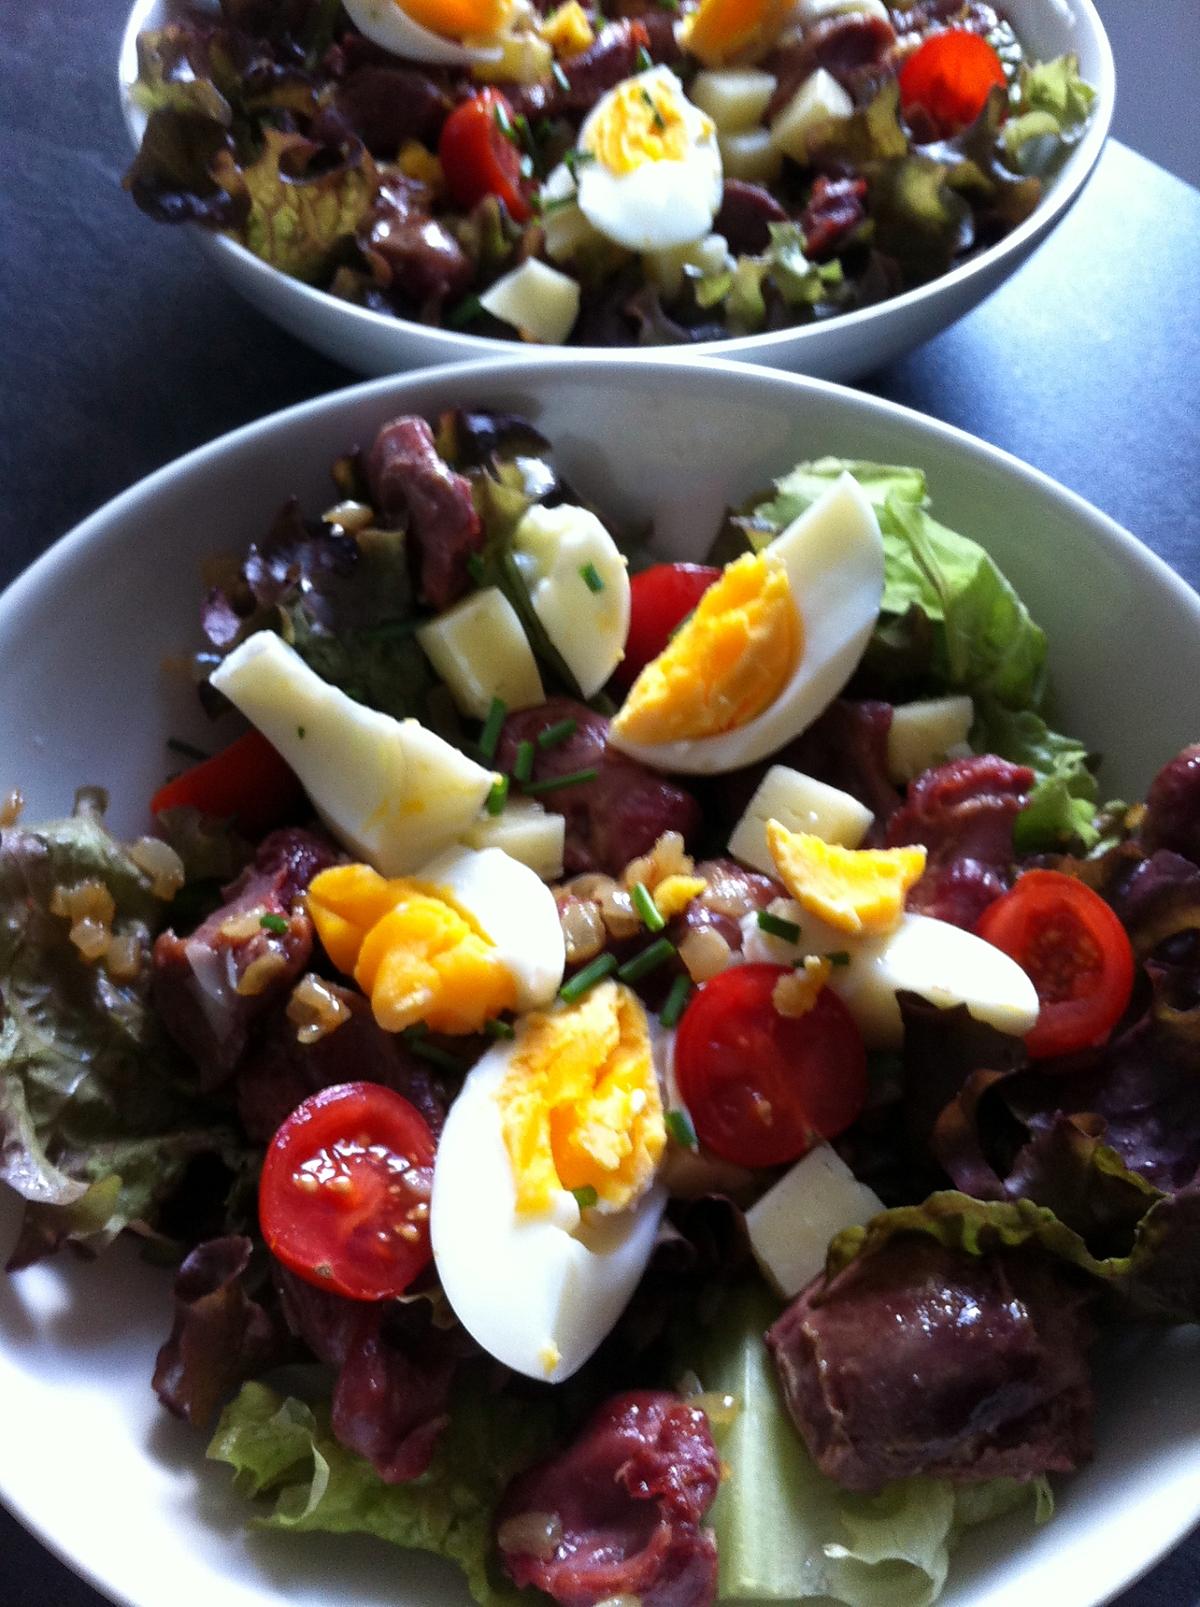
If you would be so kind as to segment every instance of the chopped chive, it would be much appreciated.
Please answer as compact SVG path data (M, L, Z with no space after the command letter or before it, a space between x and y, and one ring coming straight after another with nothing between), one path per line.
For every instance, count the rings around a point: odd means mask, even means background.
M683 1013L692 990L692 985L689 977L681 974L673 982L659 1016L661 1024L667 1028L675 1027Z
M583 1185L571 1191L581 1211L594 1207L598 1202L599 1196L594 1186L588 1185Z
M656 6L660 9L672 13L677 12L679 7L678 0L655 0Z
M636 58L636 63L638 72L644 72L649 70L654 66L653 59L647 49L644 45L639 45Z
M594 563L588 562L581 567L580 574L585 583L590 591L597 594L603 591L605 584Z
M590 989L609 975L618 967L615 956L606 952L596 957L565 983L559 990L559 996L565 1003L573 1003L587 993Z
M485 1024L485 1031L492 1038L505 1040L512 1039L515 1035L514 1029L511 1023L498 1018L491 1018Z
M595 160L593 153L575 147L565 153L563 160L572 177L577 179L577 171L579 167Z
M560 64L556 60L551 67L551 74L558 88L564 93L569 93L571 89L570 81Z
M537 139L526 115L522 113L513 118L513 123L521 142L530 156L534 158L538 155L538 148Z
M757 923L759 930L793 944L799 941L801 933L800 926L796 922L782 918L765 910L760 910L757 915Z
M494 695L478 743L479 751L483 757L490 760L495 754L499 738L507 713L506 705L500 697Z
M478 318L483 310L482 304L478 295L469 295L460 302L446 314L446 322L453 327L462 327Z
M498 816L504 811L507 801L509 789L509 780L507 776L501 775L494 782L485 801L486 812L491 816Z
M851 960L850 952L844 951L836 951L825 954L824 958L828 960L832 966L839 967L843 967L849 965Z
M283 916L267 912L260 917L260 927L277 934L287 933L289 923Z
M482 584L486 575L486 570L482 557L477 553L470 553L467 558L467 569L472 580L478 585Z
M513 775L516 780L523 785L529 782L532 773L534 758L534 742L527 740L523 740L518 743L515 760L513 767Z
M497 100L493 105L493 115L497 126L505 137L515 142L516 136L511 119L505 106L501 101Z
M574 204L577 198L576 191L566 195L541 200L541 212L545 215L557 212L568 206Z
M647 90L642 89L640 93L643 101L650 111L652 115L656 129L662 132L666 127L665 121L653 98Z
M698 1145L696 1134L688 1114L680 1109L667 1111L663 1120L669 1135L677 1144L690 1149L696 1149Z
M565 775L527 783L523 788L526 795L535 796L555 792L579 784L587 783L596 779L598 772L594 766Z
M434 1044L428 1042L422 1037L406 1039L408 1048L420 1058L442 1069L461 1075L466 1071L464 1063L448 1051Z
M659 937L657 941L633 957L618 968L618 976L621 981L633 983L644 978L672 957L676 953L675 946L669 939Z
M667 923L659 911L652 895L641 881L635 883L630 896L635 911L639 916L648 930L653 933L661 932Z
M298 739L303 740L306 734L306 728L302 725L297 725L297 735Z
M211 755L190 743L176 737L167 737L165 746L171 751L196 762L203 762L208 760Z
M544 750L558 745L569 738L577 730L577 721L571 717L550 725L539 732L536 739L538 747Z

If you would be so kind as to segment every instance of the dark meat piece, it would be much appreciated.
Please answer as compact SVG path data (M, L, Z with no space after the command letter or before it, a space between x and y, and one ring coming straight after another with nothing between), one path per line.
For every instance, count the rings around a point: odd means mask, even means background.
M624 19L604 25L591 47L560 62L566 88L556 78L514 89L508 97L515 112L532 117L587 113L601 95L638 71L638 48L651 49L651 36L643 20Z
M991 754L950 761L925 772L909 785L906 804L888 821L887 845L924 844L929 851L925 872L907 898L908 909L972 929L986 908L1006 890L1013 859L1013 821L1025 803L1034 773Z
M232 1236L203 1243L191 1251L180 1266L174 1283L175 1314L171 1334L158 1353L152 1384L163 1406L197 1427L208 1425L225 1397L238 1385L279 1361L283 1334L266 1310L247 1295L242 1282L251 1262L252 1246L248 1238Z
M432 1067L409 1051L398 1034L383 1030L374 1020L368 1000L350 990L327 984L349 1009L351 1017L310 1045L300 1044L294 1027L283 1011L259 1033L256 1044L238 1067L236 1088L239 1117L250 1139L266 1143L301 1101L321 1089L352 1081L368 1081L389 1087L412 1103L437 1137L440 1132L449 1100Z
M186 939L167 929L154 943L152 995L155 1011L177 1043L196 1065L203 1089L215 1088L234 1071L247 1045L251 1027L284 997L308 962L314 931L309 916L295 902L317 873L335 862L338 853L328 839L313 832L290 828L271 833L259 847L253 863L223 893L225 902ZM261 927L262 914L285 920L286 930L278 933Z
M604 1599L633 1595L646 1607L708 1607L716 1598L717 1558L714 1537L699 1524L716 1495L720 1479L719 1462L705 1415L669 1393L645 1391L620 1395L601 1406L567 1450L517 1477L503 1498L496 1519L505 1568L518 1586L539 1588L565 1607L594 1607ZM550 1557L505 1547L506 1527L526 1514L544 1514L560 1521L563 1535Z
M484 533L472 499L469 481L449 468L437 453L429 425L421 417L403 416L383 425L367 457L367 474L374 505L394 526L406 522L414 543L420 596L434 611L443 611L465 594L471 584L467 560L483 547Z
M411 304L425 321L435 321L444 303L460 297L473 281L474 267L462 247L444 225L432 217L415 192L418 187L400 178L381 185L371 211L357 239L379 288Z
M901 804L901 796L888 777L887 746L893 707L886 702L837 699L814 724L785 747L772 762L787 765L852 795L876 815L875 836Z
M761 66L779 79L767 109L766 122L770 122L789 103L802 84L820 67L827 71L856 99L887 73L897 36L889 21L859 12L826 18L807 30L801 39L781 45L766 57Z
M773 878L748 869L727 858L698 862L695 873L709 881L706 890L691 901L673 921L669 935L677 946L690 933L712 928L719 933L734 952L740 952L742 945L741 917L765 908L776 898L786 896L785 889Z
M288 1322L318 1359L338 1369L332 1404L332 1429L339 1443L368 1460L385 1483L406 1483L427 1471L437 1440L448 1419L448 1403L459 1357L454 1336L432 1326L430 1304L424 1300L402 1304L354 1302L314 1287L279 1267L278 1276Z
M630 860L649 851L662 833L676 830L687 840L700 826L700 811L695 799L682 787L608 746L609 720L570 698L556 697L545 704L510 716L505 723L495 759L498 767L511 772L520 740L534 740L541 730L564 719L576 720L576 729L568 739L547 750L537 750L534 775L542 780L595 767L596 779L546 794L542 803L566 817L565 872L570 875L596 870L618 876Z
M762 253L770 243L769 224L787 221L787 212L763 186L736 179L725 179L723 187L722 202L713 224L714 231L726 238L731 252L735 255Z
M859 178L831 178L821 175L816 178L811 195L799 220L807 257L819 260L835 255L844 248L865 218L866 181Z
M1200 743L1184 749L1158 772L1151 785L1146 800L1146 811L1140 834L1148 848L1171 850L1200 865Z
M359 137L374 156L393 162L405 141L416 139L434 147L452 104L449 94L427 73L418 68L369 62L351 69L338 85L331 108L323 112L311 129L312 138L340 145L347 131ZM341 137L330 140L328 135L336 127Z
M1003 1476L1026 1480L1048 1472L1070 1472L1090 1454L1093 1401L1085 1353L1092 1334L1081 1293L1028 1253L978 1258L923 1237L903 1236L848 1266L830 1282L819 1277L780 1317L766 1335L792 1416L821 1471L849 1490L875 1491L893 1479L922 1475L969 1482Z

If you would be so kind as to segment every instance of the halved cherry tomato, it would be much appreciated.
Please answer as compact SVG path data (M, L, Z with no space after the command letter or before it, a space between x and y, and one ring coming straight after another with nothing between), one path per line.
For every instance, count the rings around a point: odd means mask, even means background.
M903 65L898 79L902 106L907 111L920 106L945 137L957 133L974 122L983 109L993 87L1005 87L1007 82L1002 62L993 48L981 37L965 29L952 29L928 37Z
M297 777L272 745L254 728L221 751L187 770L160 788L151 799L151 812L156 815L165 810L190 806L209 816L232 820L246 833L254 837L283 822L303 802L303 791Z
M1134 959L1130 941L1118 917L1099 895L1074 878L1053 870L1031 870L1021 876L1011 890L988 907L976 925L976 933L1011 956L1033 980L1041 1005L1038 1022L1024 1040L1029 1055L1038 1058L1066 1054L1102 1043L1125 1011L1134 985Z
M653 566L634 575L630 583L630 625L623 659L612 677L618 686L628 689L644 666L663 651L675 630L697 605L701 597L723 572L719 568L687 563L672 563Z
M508 100L498 91L488 87L454 109L443 126L438 153L450 194L459 205L468 209L490 194L498 196L515 222L522 223L530 217L531 207L521 185L520 151L504 129L511 126L512 115Z
M679 1090L703 1146L725 1160L747 1166L770 1166L796 1159L822 1139L836 1136L860 1115L867 1098L866 1054L860 1030L842 1001L828 987L820 993L812 1009L800 1017L783 1016L773 1007L773 990L788 968L764 963L730 967L700 987L680 1020L675 1047L675 1069Z
M429 1204L436 1144L428 1125L416 1109L398 1093L375 1083L355 1082L323 1089L302 1102L279 1128L267 1150L260 1181L259 1217L267 1246L281 1262L306 1281L354 1300L373 1301L399 1295L430 1260Z

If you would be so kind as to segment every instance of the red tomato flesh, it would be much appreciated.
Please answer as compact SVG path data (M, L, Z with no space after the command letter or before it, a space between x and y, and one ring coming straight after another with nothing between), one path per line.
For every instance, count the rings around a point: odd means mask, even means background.
M259 1217L267 1246L281 1262L306 1281L355 1300L373 1301L399 1295L430 1262L429 1203L436 1143L426 1121L405 1098L382 1085L360 1082L325 1088L302 1102L280 1127L267 1150L260 1182Z
M974 122L984 108L992 88L1007 86L1002 60L985 40L968 30L953 29L928 37L904 64L899 75L900 100L905 111L920 106L945 137L957 133Z
M1033 980L1041 1005L1038 1023L1025 1039L1028 1054L1035 1058L1063 1055L1104 1042L1125 1011L1133 988L1135 964L1130 941L1117 916L1099 895L1071 876L1048 870L1031 870L1022 875L1011 890L989 906L977 924L977 933L1012 957Z
M771 1166L798 1159L816 1143L840 1133L860 1115L867 1098L866 1053L860 1031L843 1002L828 988L823 989L811 1010L799 1018L778 1014L771 999L777 982L789 973L785 966L750 964L732 967L699 987L679 1023L675 1049L675 1069L679 1090L703 1146L724 1160L750 1167Z
M150 806L153 815L172 808L190 806L210 816L233 820L247 835L256 836L283 822L301 804L304 794L297 777L271 744L257 730L251 729L227 748L169 781L153 796Z
M623 659L611 678L621 689L629 689L643 667L664 650L672 634L697 605L703 595L722 573L719 568L687 563L656 565L633 576L630 583L630 625Z
M456 107L443 126L438 152L450 195L462 207L469 210L488 195L497 195L515 221L522 224L530 217L531 207L522 186L520 151L504 129L512 126L512 112L507 99L499 92L489 87Z

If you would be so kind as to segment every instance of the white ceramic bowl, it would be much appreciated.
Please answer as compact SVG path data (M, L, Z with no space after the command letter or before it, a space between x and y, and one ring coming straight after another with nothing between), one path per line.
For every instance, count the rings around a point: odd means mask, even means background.
M713 355L835 379L849 379L889 362L960 318L1014 272L1064 215L1090 176L1107 136L1114 106L1114 65L1110 45L1092 0L1004 0L1003 8L1029 51L1042 61L1072 50L1079 58L1083 75L1099 92L1089 127L1033 214L1012 233L937 280L877 305L811 326L687 346L689 355ZM193 234L220 274L261 312L317 350L361 374L387 374L433 364L494 356L512 348L510 343L490 337L432 327L361 308L283 275L229 238L193 225ZM169 0L135 0L122 44L118 73L125 119L135 148L139 144L145 116L129 102L128 87L136 78L136 35L145 28L160 25L170 10ZM679 347L631 351L636 360L670 360ZM571 359L600 348L569 347L562 354Z
M727 503L739 501L802 458L828 453L923 466L939 518L988 546L1048 630L1063 725L1105 752L1104 792L1140 796L1156 767L1200 730L1200 600L1154 556L1085 502L1000 452L911 411L837 387L710 359L651 365L583 357L572 364L514 359L375 382L323 398L238 431L150 477L69 534L0 598L0 739L5 785L20 784L32 819L68 809L78 782L106 784L119 831L143 830L145 802L164 771L166 735L203 736L194 698L162 662L197 643L202 561L218 551L240 551L291 493L316 510L330 500L329 463L399 411L434 412L457 403L525 412L545 431L568 478L620 520L655 521L663 554L699 556ZM464 1607L466 1594L446 1566L365 1540L255 1534L224 1470L203 1462L203 1440L160 1411L149 1385L155 1351L170 1323L169 1277L121 1247L96 1264L48 1263L0 1284L0 1495L35 1532L115 1600L136 1607L273 1607L347 1601L359 1607ZM1061 1489L1059 1516L1037 1533L996 1526L976 1535L956 1563L944 1607L1010 1607L1014 1601L1095 1607L1173 1544L1200 1515L1193 1435L1200 1410L1200 1329L1129 1341L1102 1365L1097 1460ZM1155 643L1153 658L1110 651L1115 619L1125 640ZM15 1200L0 1198L0 1259L15 1233Z

